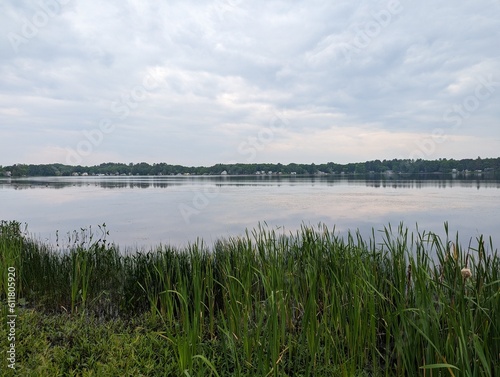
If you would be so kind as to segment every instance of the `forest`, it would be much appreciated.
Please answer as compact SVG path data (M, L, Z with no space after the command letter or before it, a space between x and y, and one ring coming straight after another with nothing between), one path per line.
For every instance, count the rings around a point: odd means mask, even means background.
M83 175L219 175L224 171L229 175L239 175L270 174L294 174L303 175L326 174L367 174L390 173L402 174L465 173L469 172L494 173L500 172L500 158L483 158L478 157L474 159L463 159L459 160L442 158L437 160L407 159L375 160L362 162L342 164L331 162L320 164L307 164L291 163L287 164L275 163L252 163L218 164L211 166L184 166L165 163L156 163L150 164L145 162L124 164L125 163L104 163L92 166L74 166L57 163L51 164L17 164L9 166L0 166L0 175L16 177L31 176L60 176Z

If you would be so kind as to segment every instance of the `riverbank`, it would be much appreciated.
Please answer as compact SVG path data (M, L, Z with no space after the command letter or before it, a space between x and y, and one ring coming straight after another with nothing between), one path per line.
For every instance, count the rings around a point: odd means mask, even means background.
M201 241L181 250L162 245L148 252L122 254L118 248L88 233L76 238L71 250L61 253L27 237L17 222L1 222L0 233L2 319L8 318L9 271L15 271L16 313L15 373L22 376L93 375L288 376L310 375L385 376L434 374L491 376L500 374L500 257L492 245L481 237L474 245L464 249L457 241L458 237L441 239L432 233L411 234L403 227L385 229L382 243L375 244L374 238L365 240L355 233L341 239L328 229L304 227L296 234L284 236L266 228L255 229L243 237L220 241L208 246ZM8 347L9 326L1 326L2 347ZM8 363L2 359L2 371Z

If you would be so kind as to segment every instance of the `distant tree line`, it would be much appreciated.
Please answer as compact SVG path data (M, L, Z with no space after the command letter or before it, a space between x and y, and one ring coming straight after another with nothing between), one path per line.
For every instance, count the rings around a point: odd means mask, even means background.
M456 160L452 159L424 160L420 159L416 160L401 159L385 160L376 160L357 163L340 164L331 162L320 164L303 164L291 163L286 165L279 163L259 163L247 164L243 163L231 164L218 164L208 167L201 166L191 167L161 163L150 164L143 162L135 164L111 163L105 163L93 166L75 166L60 164L17 164L10 166L0 166L0 175L9 175L14 177L31 176L60 176L83 175L175 175L179 174L202 175L218 175L224 172L230 175L250 175L263 172L267 174L296 174L300 175L309 174L373 174L390 172L406 174L447 173L468 171L472 172L480 170L484 172L500 172L500 158L479 158Z

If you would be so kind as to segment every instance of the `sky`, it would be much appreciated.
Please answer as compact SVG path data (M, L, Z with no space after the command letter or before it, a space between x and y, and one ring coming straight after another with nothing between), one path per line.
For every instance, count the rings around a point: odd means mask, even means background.
M5 0L0 3L0 165L55 163L91 165L107 162L137 163L141 162L204 166L220 163L295 163L356 162L379 159L500 157L500 0L459 1L455 0L324 1L308 0L168 0L45 0L39 1Z

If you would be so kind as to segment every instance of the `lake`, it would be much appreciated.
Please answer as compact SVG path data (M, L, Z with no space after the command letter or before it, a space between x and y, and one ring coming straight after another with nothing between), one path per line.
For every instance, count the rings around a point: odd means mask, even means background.
M54 244L66 237L68 232L91 226L94 231L105 222L109 234L108 239L123 248L148 247L162 243L181 246L200 238L210 245L219 238L245 234L245 229L253 229L260 223L284 233L293 232L303 224L315 226L322 222L342 236L349 230L359 229L363 236L370 236L372 228L380 230L390 223L395 228L401 221L413 231L417 223L420 230L430 230L442 235L447 220L452 236L458 231L464 247L481 234L492 236L494 243L499 240L500 218L500 180L471 177L434 176L430 178L389 176L351 177L338 175L334 176L287 177L275 176L185 176L49 177L0 179L0 220L16 220L28 224L28 230L34 237Z

